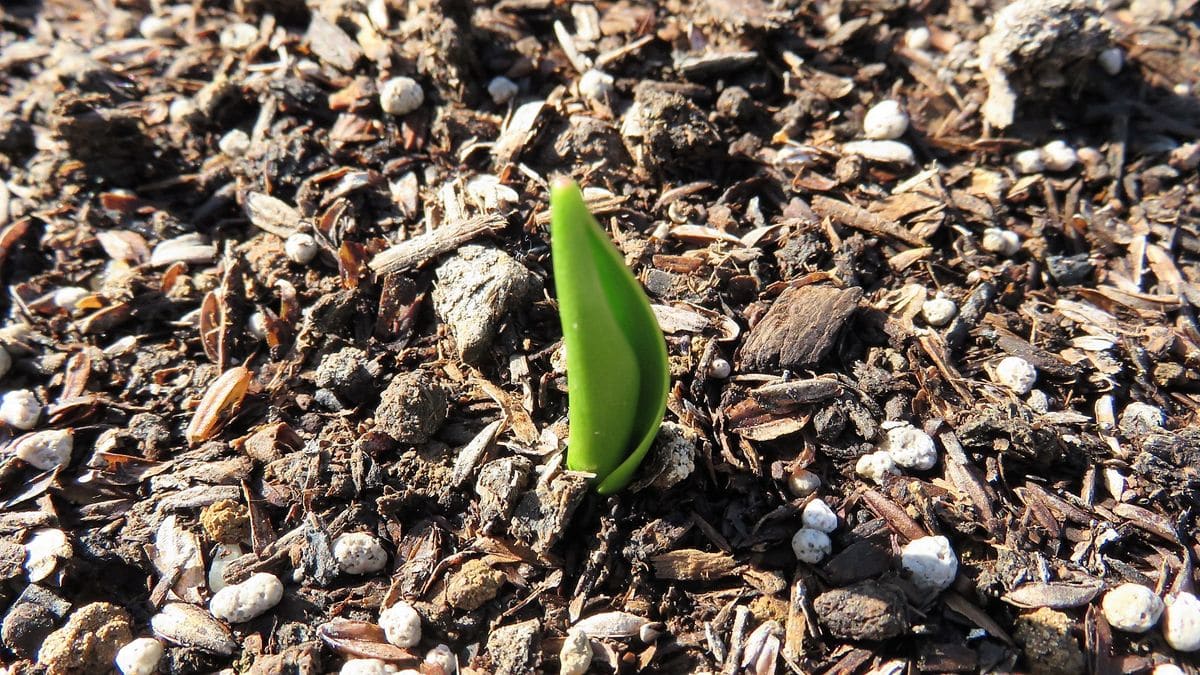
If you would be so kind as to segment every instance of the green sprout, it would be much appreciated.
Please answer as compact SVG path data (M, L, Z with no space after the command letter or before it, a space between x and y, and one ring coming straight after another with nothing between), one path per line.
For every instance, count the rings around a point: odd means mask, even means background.
M596 492L608 495L625 488L648 451L662 422L670 380L665 340L643 290L617 250L587 208L578 185L562 177L551 185L551 252L567 361L569 434L567 456L567 468L596 474Z

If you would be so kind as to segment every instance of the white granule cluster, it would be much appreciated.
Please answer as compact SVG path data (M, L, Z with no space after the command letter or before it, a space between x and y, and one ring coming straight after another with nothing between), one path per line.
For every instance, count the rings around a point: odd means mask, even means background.
M876 140L893 140L902 136L908 128L909 120L908 116L898 102L893 100L884 100L871 107L864 117L863 128L866 138Z
M1200 650L1200 599L1190 592L1181 592L1168 598L1165 604L1162 629L1164 637L1169 645L1173 648L1180 651L1189 652Z
M344 534L336 538L333 543L333 555L342 572L356 575L373 573L383 569L387 562L387 553L377 539L368 533L360 532Z
M382 108L386 113L399 116L408 114L419 108L424 101L424 92L420 84L411 78L402 76L389 79L381 84L379 89L380 103Z
M387 639L393 645L404 648L412 647L419 643L421 638L421 620L419 615L408 602L399 602L381 611L378 623L383 629Z
M22 389L10 391L4 395L0 403L0 421L12 427L22 430L29 430L36 426L42 411L42 405L31 391Z
M256 573L241 583L227 586L216 593L209 602L209 609L213 616L231 623L241 623L258 617L277 605L283 597L283 585L275 575L267 573Z
M135 639L121 648L117 653L115 659L115 664L123 675L151 675L156 672L164 650L162 644L154 638L144 637Z
M957 574L958 561L948 539L943 536L926 536L908 543L901 549L901 566L911 574L913 582L919 588L937 592L944 590L952 584Z
M907 469L928 470L936 464L938 457L936 446L932 438L923 431L907 423L888 422L883 425L887 433L880 448L889 454L896 465Z
M807 528L802 528L796 532L791 541L791 545L796 558L801 561L812 564L818 563L832 552L832 544L827 534L818 530Z
M898 474L895 462L890 453L883 450L861 456L858 460L855 467L856 474L877 484L882 484L886 474Z
M1024 395L1030 392L1036 382L1038 374L1034 366L1020 357L1010 356L1001 360L994 370L994 379L996 383L1007 388L1017 395Z
M833 511L823 500L818 498L810 501L802 511L802 520L804 528L815 530L825 533L831 533L837 529L838 523L837 515Z

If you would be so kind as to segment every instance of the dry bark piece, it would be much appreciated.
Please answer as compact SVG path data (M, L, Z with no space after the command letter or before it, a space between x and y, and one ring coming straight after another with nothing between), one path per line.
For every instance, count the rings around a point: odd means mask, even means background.
M202 398L185 433L188 443L194 446L215 436L220 427L240 405L252 378L252 373L244 367L240 366L228 370L212 382Z
M1097 579L1084 582L1030 582L1018 586L1003 596L1003 600L1018 607L1033 609L1045 607L1052 609L1069 609L1087 605L1099 595L1104 586L1103 582Z
M655 576L661 579L684 580L712 580L736 575L742 567L733 557L723 553L713 553L690 549L680 549L652 556L650 561L654 567Z
M532 466L528 459L520 457L509 457L495 460L486 464L480 469L475 491L479 498L480 530L486 533L496 532L510 517L527 485Z
M388 643L384 629L373 623L338 618L321 625L317 630L318 635L324 643L340 655L359 658L373 658L395 663L402 666L414 665L419 661L419 657L410 651Z
M740 360L743 369L767 371L777 369L795 371L816 366L832 347L840 331L862 296L862 288L838 289L826 286L803 286L786 289L775 301L768 312L750 331L740 353Z
M449 399L449 392L432 371L418 370L396 376L381 395L381 401L375 412L377 428L400 443L412 445L424 443L439 429L446 418Z
M25 588L8 609L0 626L0 639L6 647L23 658L33 659L49 635L67 615L71 608L71 603L50 590L36 584L30 584ZM16 551L23 559L24 551L21 546L15 546ZM19 575L21 564L20 557L15 563Z
M440 264L435 270L436 280L432 294L435 309L443 321L448 323L455 340L460 357L465 361L473 362L479 359L490 345L501 322L518 308L541 285L536 276L510 256L494 247L467 244Z
M323 61L345 72L353 72L356 62L363 57L363 52L357 43L338 26L319 12L313 12L305 40L314 54Z
M430 260L448 252L480 236L497 231L507 224L504 218L494 213L489 213L456 222L446 224L427 233L399 243L375 255L367 265L379 276L421 266Z
M527 493L517 506L509 528L511 534L524 541L541 553L547 552L567 530L567 526L575 510L587 492L588 480L583 475L566 472L543 484L539 484L535 490Z
M814 608L821 623L834 635L840 638L855 640L886 640L905 633L909 627L907 601L902 591L891 585L873 581L867 581L842 589L831 590L818 596L814 602Z
M229 655L238 647L228 628L201 608L185 603L169 603L149 620L155 635L174 644L216 654Z

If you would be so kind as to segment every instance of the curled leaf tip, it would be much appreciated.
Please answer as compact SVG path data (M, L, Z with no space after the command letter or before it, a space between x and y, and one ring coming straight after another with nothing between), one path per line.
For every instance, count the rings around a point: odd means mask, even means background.
M665 412L669 378L665 340L645 294L620 254L588 210L579 187L568 178L555 178L551 184L551 253L567 359L569 432L567 462L569 469L596 473L596 490L608 495L626 486L654 440Z

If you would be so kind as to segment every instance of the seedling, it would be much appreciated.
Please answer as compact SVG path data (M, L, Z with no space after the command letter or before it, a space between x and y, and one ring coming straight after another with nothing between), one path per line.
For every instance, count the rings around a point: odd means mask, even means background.
M625 487L652 445L665 413L669 374L665 341L646 295L617 250L586 207L579 186L567 179L556 179L551 187L551 251L567 362L569 435L566 466L571 469L596 474L596 492L609 495Z

